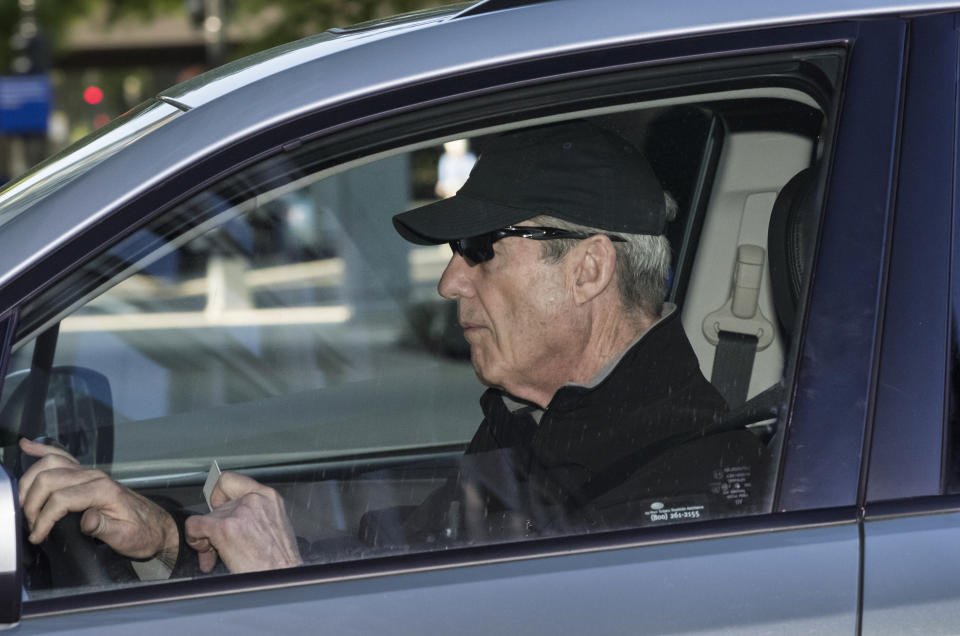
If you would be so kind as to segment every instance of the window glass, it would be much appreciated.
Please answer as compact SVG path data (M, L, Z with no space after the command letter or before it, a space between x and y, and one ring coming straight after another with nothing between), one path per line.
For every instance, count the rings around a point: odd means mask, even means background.
M208 497L211 467L255 481L231 481L237 489L262 485L277 496L281 518L289 519L295 562L314 563L639 526L652 526L768 512L782 428L777 423L803 272L785 271L784 225L815 222L816 210L798 205L812 186L829 127L823 106L799 89L764 87L671 96L424 140L332 166L320 147L308 147L263 162L209 188L132 234L24 307L0 414L4 428L30 438L56 438L76 459L164 509L182 534L201 514L239 504L239 490ZM501 152L505 137L541 134L573 119L644 158L661 186L667 242L630 243L632 250L661 250L663 268L639 277L638 287L662 276L664 307L645 297L633 319L610 324L608 314L575 314L594 297L621 299L622 253L585 251L621 242L612 228L613 241L567 238L562 256L543 252L549 243L511 235L492 243L493 259L479 263L474 242L458 244L470 263L445 244L421 245L402 240L390 219L396 213L453 196L484 152ZM180 543L178 557L149 572L144 560L98 558L101 578L63 574L53 533L32 555L27 591L36 599L74 586L182 576L199 576L205 568L193 545ZM577 258L612 264L578 270L577 286L603 279L565 316L551 315L556 272ZM615 348L580 339L585 321L602 319L617 336ZM540 377L566 371L576 365L554 389L541 400ZM246 569L221 549L214 574ZM3 463L17 472L22 456L7 446ZM577 365L556 353L578 350ZM530 213L535 225L561 227ZM517 368L538 380L517 380ZM504 197L527 187L516 182Z

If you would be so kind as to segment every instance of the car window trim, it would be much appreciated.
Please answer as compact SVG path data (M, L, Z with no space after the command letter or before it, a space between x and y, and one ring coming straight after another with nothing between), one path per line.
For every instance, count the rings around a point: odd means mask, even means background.
M883 271L899 121L902 110L900 100L906 24L902 19L861 22L860 35L848 60L849 68L843 89L835 145L820 184L826 188L819 233L800 322L800 354L795 373L804 389L792 392L791 423L779 473L777 510L793 510L852 505L858 501L864 445L872 415L876 352L880 341L879 321ZM832 373L823 373L820 365L829 364ZM852 259L858 263L858 268L843 266ZM866 184L871 187L852 187L848 184ZM858 241L845 240L857 235Z
M663 529L663 533L655 533L648 536L659 539L650 539L637 544L635 538L623 545L615 543L603 543L603 547L598 547L594 549L617 549L625 545L645 545L659 541L668 541L671 533L678 529L676 540L695 540L719 536L730 536L744 532L748 533L765 531L782 527L787 529L837 523L847 524L855 519L855 515L851 517L847 508L838 508L825 514L828 520L824 521L823 516L813 512L764 515L722 520L714 522L702 522L709 525L697 526L696 533L687 526L673 526ZM85 595L78 596L38 601L28 601L27 606L34 607L36 611L31 610L32 615L60 611L52 608L69 606L73 599L80 598ZM109 223L113 231L112 240L116 241L118 236L125 236L133 228L142 226L143 218L138 216L135 223ZM805 41L801 48L807 49L834 46L845 43L846 39L832 37L826 40ZM578 551L587 548L579 547L577 541L607 542L611 537L605 534L586 537L577 537L565 538L564 541L573 541L571 550ZM73 254L74 258L67 258L68 262L75 264L83 260L83 255L97 251L105 243L101 240L87 244L87 248ZM531 558L523 543L518 546L486 546L481 549L504 549L517 550L523 554L514 558ZM154 190L152 196L164 202L155 209L162 210L170 207L172 198L158 196L156 192L173 186L172 182ZM212 180L222 178L222 167L219 172L214 168L197 187L201 187ZM453 561L443 567L452 567L462 564L462 559L455 554L460 551L451 551L446 557ZM783 31L791 33L809 33L811 28L807 27L792 27L785 29L774 29L778 32ZM278 151L275 144L269 153L264 152L250 157L247 161L260 160L267 154ZM775 47L779 50L786 48L794 49L792 45L780 43ZM226 577L228 582L223 586L233 589L229 581L237 580L237 576ZM633 529L625 532L629 534L645 532L649 529ZM281 151L290 147L293 142L287 141L280 147ZM847 33L850 29L850 24L844 24L840 29ZM154 586L148 586L130 591L150 589L156 590ZM430 552L415 558L431 558ZM23 294L20 305L24 299L30 298L31 294ZM171 598L182 597L171 590ZM171 588L190 582L176 582ZM364 562L354 561L345 565L350 566ZM744 50L737 50L738 55L745 55ZM543 556L549 556L558 552L552 551ZM324 135L330 131L329 127L323 130ZM212 163L218 163L224 159L218 156L217 161ZM124 208L132 207L133 203L128 203ZM752 54L756 52L752 49L745 52ZM742 527L750 528L747 530L736 530ZM309 568L326 566L306 566ZM121 209L113 219L120 215ZM761 49L762 53L770 49ZM459 93L455 98L460 99ZM711 36L711 38L724 36ZM642 45L645 47L654 45ZM305 138L301 136L295 139Z
M466 547L453 550L397 555L325 564L317 564L288 569L204 577L78 594L69 596L24 601L23 620L73 613L169 602L264 590L361 580L371 578L556 557L602 551L621 550L671 543L683 543L830 527L852 526L858 524L858 509L851 507L803 511L773 515L746 516L661 527L635 528L518 542Z

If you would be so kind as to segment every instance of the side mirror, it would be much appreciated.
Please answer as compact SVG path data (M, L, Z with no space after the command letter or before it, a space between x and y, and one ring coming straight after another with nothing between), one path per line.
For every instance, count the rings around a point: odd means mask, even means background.
M114 428L112 398L109 382L104 375L85 367L61 366L52 368L47 379L45 395L38 399L33 394L40 383L32 383L29 370L12 373L5 380L4 393L10 396L0 407L0 426L4 446L15 446L17 438L24 436L33 439L44 436L56 439L83 464L101 467L109 466L113 459L114 441ZM5 457L3 462L12 469L9 458Z
M20 554L21 536L20 508L14 480L4 470L0 470L0 535L6 539L0 544L0 629L7 629L19 623L22 609L23 589L22 569L18 567Z

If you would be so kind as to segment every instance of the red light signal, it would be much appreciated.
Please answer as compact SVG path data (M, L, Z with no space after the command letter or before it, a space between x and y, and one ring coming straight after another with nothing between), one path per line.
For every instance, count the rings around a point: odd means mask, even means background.
M103 90L96 86L88 86L83 93L83 99L87 104L94 105L101 103L103 99Z

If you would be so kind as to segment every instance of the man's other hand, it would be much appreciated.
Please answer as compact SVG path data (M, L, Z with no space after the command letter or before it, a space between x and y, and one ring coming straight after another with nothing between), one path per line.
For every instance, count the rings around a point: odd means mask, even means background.
M45 540L55 523L70 512L82 512L80 527L83 532L106 543L121 555L137 559L158 558L170 567L177 561L179 539L176 524L167 512L151 501L110 479L104 472L80 465L75 458L62 449L21 438L20 447L26 454L41 458L19 479L19 501L30 528L29 542L38 544Z
M302 563L294 533L286 514L283 500L275 490L237 473L226 472L221 475L210 496L211 512L206 515L189 517L186 522L185 531L187 544L197 551L201 570L207 573L213 569L219 556L231 572L245 572L298 566Z

